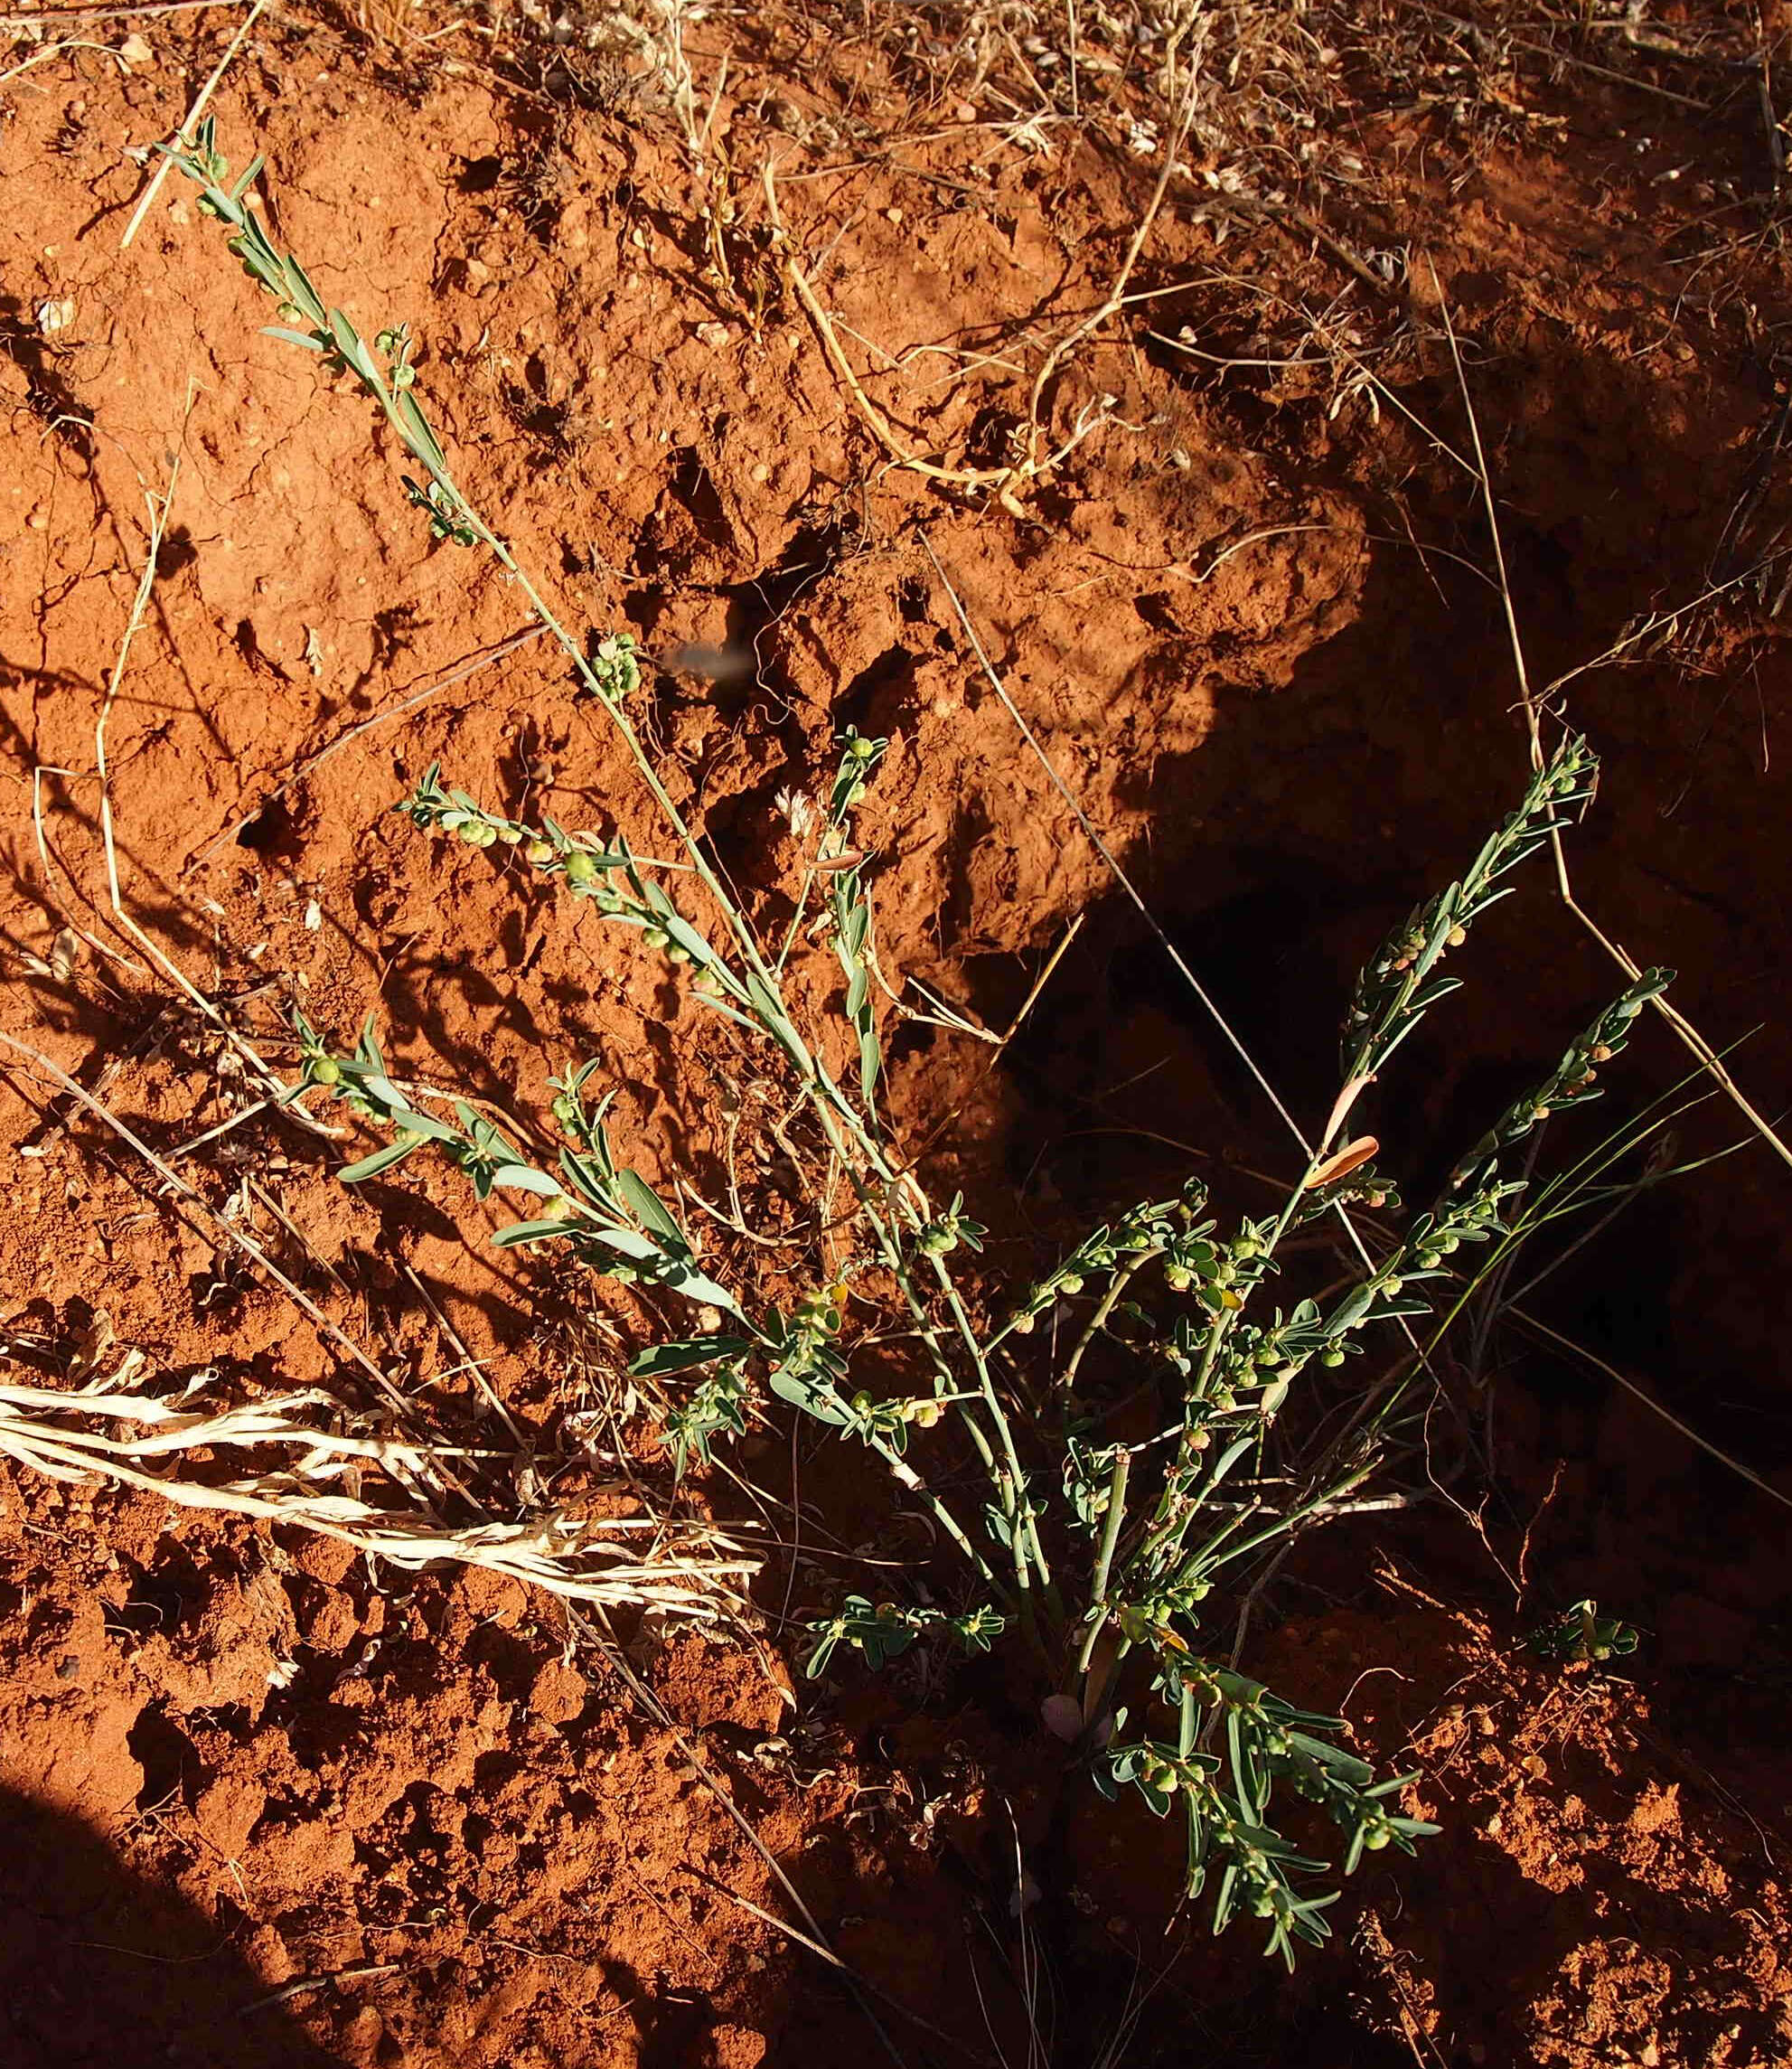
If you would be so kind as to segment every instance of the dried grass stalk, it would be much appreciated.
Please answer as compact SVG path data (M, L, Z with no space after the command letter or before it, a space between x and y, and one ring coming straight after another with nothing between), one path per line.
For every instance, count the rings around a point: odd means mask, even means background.
M358 1492L359 1476L371 1467L398 1489L413 1489L429 1479L434 1462L425 1446L321 1428L316 1419L336 1408L327 1395L308 1389L211 1411L146 1394L0 1385L0 1452L53 1479L87 1484L105 1480L152 1492L189 1509L249 1515L318 1531L409 1571L454 1562L498 1571L562 1597L606 1608L634 1607L675 1620L716 1623L744 1610L743 1592L759 1564L708 1526L646 1515L591 1520L551 1509L523 1522L451 1523L416 1501L379 1506ZM201 1476L194 1453L281 1446L297 1452L290 1464L220 1482ZM447 1451L446 1457L479 1456L465 1451Z

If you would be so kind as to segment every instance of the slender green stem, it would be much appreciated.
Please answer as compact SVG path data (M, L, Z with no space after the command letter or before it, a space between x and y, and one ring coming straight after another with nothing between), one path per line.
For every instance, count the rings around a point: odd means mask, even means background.
M1010 1423L998 1396L984 1352L955 1284L943 1258L935 1256L931 1259L961 1338L976 1370L979 1387L999 1438L1012 1491L1005 1504L1005 1516L1015 1539L1017 1568L1023 1587L1029 1585L1024 1574L1029 1557L1059 1614L1055 1586L1039 1539L1033 1505L1026 1491L1027 1482Z
M1107 1589L1125 1512L1125 1498L1131 1466L1131 1453L1122 1448L1116 1453L1110 1479L1104 1528L1091 1586L1088 1631L1077 1660L1077 1674L1087 1675L1098 1638L1108 1619Z
M534 611L592 689L628 748L643 779L727 920L750 967L773 998L782 1002L778 972L765 961L744 917L730 899L660 777L632 724L603 690L576 639L563 627L522 567L481 522L493 553L521 587ZM984 1357L951 1274L937 1257L934 1260L956 1325L977 1369L979 1388L996 1428L1007 1467L1002 1472L973 1417L962 1416L992 1477L1009 1531L1024 1620L1030 1614L1029 1558L1047 1588L1053 1585L1029 1503L1023 1517L1017 1509L1025 1482L1010 1425L999 1400ZM894 1180L895 1173L867 1125L784 1017L802 1079L833 1145L851 1168L842 1126L880 1177ZM903 1253L890 1230L861 1198L861 1203L928 1344L940 1375L950 1383L954 1377L906 1272ZM956 1542L968 1542L955 1521L951 1527Z
M998 1577L985 1556L976 1547L944 1501L930 1488L885 1439L873 1435L868 1440L901 1486L925 1500L933 1516L981 1577L995 1591L1006 1607L1014 1609L1016 1600Z
M1089 1348L1103 1330L1131 1280L1143 1266L1164 1254L1160 1246L1153 1246L1144 1251L1132 1253L1116 1268L1104 1294L1055 1380L1056 1392L1065 1399L1072 1394L1079 1367Z

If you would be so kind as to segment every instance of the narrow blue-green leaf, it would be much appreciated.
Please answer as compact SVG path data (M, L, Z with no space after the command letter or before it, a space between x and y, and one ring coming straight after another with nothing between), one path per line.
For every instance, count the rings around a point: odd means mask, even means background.
M714 1335L692 1340L660 1345L642 1352L631 1360L627 1370L636 1377L660 1377L697 1368L721 1359L740 1356L752 1348L748 1339L729 1335Z
M506 1163L499 1165L493 1174L492 1181L493 1185L528 1191L547 1198L558 1198L564 1189L557 1179L535 1168L517 1163Z
M850 1417L833 1403L827 1392L807 1378L783 1366L772 1371L768 1383L773 1393L816 1419L834 1426L846 1426Z
M1224 1451L1212 1469L1203 1490L1204 1495L1212 1493L1224 1481L1238 1460L1252 1449L1258 1440L1254 1433L1237 1439Z
M799 1070L808 1068L808 1060L800 1039L788 1020L781 1004L760 978L749 972L745 981L748 996L765 1030L771 1034Z
M311 334L277 325L262 326L261 334L287 343L321 356L326 348L317 338Z
M440 1143L456 1143L463 1140L455 1129L432 1116L411 1108L394 1095L388 1118L391 1124L408 1130L428 1140ZM370 1088L375 1081L371 1079L366 1081Z
M1373 1767L1337 1746L1297 1730L1288 1733L1291 1743L1299 1752L1356 1786L1368 1783L1373 1776Z
M682 1252L688 1253L690 1247L688 1238L661 1199L637 1172L625 1169L617 1174L618 1188L643 1224Z
M361 1159L340 1169L337 1174L339 1180L345 1184L355 1184L376 1176L396 1166L421 1145L416 1142L395 1142L385 1145Z
M446 457L409 389L397 390L395 411L410 439L418 457L425 463L452 494L457 494L447 476Z
M290 257L285 262L289 281L297 291L294 298L304 313L319 327L327 327L327 314L321 296L297 259Z
M527 1220L511 1224L493 1232L491 1239L495 1247L509 1247L539 1240L567 1237L588 1230L589 1225L574 1219L557 1218Z

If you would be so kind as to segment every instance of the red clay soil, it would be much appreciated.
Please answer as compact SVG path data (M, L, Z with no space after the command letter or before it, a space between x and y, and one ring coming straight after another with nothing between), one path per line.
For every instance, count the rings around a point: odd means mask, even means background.
M1046 404L1058 442L1088 432L1019 510L912 470L842 381L772 247L761 171L842 349L905 450L989 470L1007 463L1042 348L1100 306L1157 180L1150 65L1100 9L1081 25L1079 119L1020 86L1057 45L961 11L715 13L688 25L707 185L637 52L527 21L372 41L332 14L261 15L214 96L220 142L268 158L266 219L367 333L404 318L457 474L573 624L633 629L654 662L649 722L679 801L746 897L787 910L799 864L776 799L829 771L848 723L893 739L860 829L877 854L881 958L996 1025L1007 1024L1068 921L1089 916L1021 1036L1001 1057L936 1030L896 1030L891 1105L938 1189L961 1185L1022 1274L1115 1204L1197 1166L1234 1212L1286 1143L1132 915L991 689L939 569L1084 809L1270 1076L1309 1119L1328 1103L1336 1019L1351 973L1415 897L1460 867L1524 781L1526 746L1487 529L1459 463L1478 430L1498 498L1514 606L1534 687L1630 643L1567 691L1605 760L1598 807L1571 852L1585 905L1647 963L1771 1114L1791 1078L1781 353L1792 299L1753 54L1784 64L1786 10L1659 10L1655 40L1481 33L1422 7L1267 24L1238 9L1187 151L1128 281L1145 297L1091 334ZM779 1422L739 1462L770 1495L801 1503L809 1553L758 1591L764 1640L626 1627L655 1714L552 1599L461 1570L409 1576L347 1547L0 1465L0 2058L507 2068L765 2063L1428 2062L1744 2067L1791 2060L1787 1171L1759 1145L1647 1195L1538 1293L1558 1326L1768 1483L1738 1478L1627 1391L1514 1337L1476 1418L1492 1472L1301 1549L1259 1607L1252 1669L1423 1775L1413 1794L1444 1829L1412 1862L1377 1856L1295 1981L1174 1913L1174 1860L1144 1817L1104 1805L1037 1726L1030 1695L924 1658L793 1695L802 1621L853 1581L855 1558L925 1560L869 1477ZM407 1072L539 1114L549 1068L596 1054L631 1154L649 1174L718 1169L733 1054L588 908L575 917L485 854L431 848L388 807L436 759L494 808L662 839L619 745L501 574L430 544L366 408L259 334L267 306L176 174L119 250L149 167L130 153L173 133L232 26L205 11L15 31L0 45L0 1026L99 1096L160 1156L249 1103L235 1054L117 926L108 894L95 730L145 554L146 497L180 460L155 579L105 731L126 909L234 1023L289 1065L288 1006L346 1039L375 1011ZM614 1415L619 1317L601 1291L493 1250L477 1208L436 1170L346 1192L337 1151L265 1113L180 1167L212 1208L240 1218L330 1321L448 1425L478 1412L482 1379L548 1454L570 1461L555 1497L601 1500L611 1444L665 1474L643 1417ZM128 1148L15 1056L0 1076L0 1347L37 1387L138 1351L143 1386L357 1385L331 1340ZM1415 1193L1618 979L1539 879L1487 923L1475 990L1407 1052L1369 1119ZM1543 1664L1524 1638L1580 1595L1645 1634L1622 1673ZM799 1923L773 1860L860 1980L850 1985L772 1922ZM1616 1095L1639 1103L1688 1059L1659 1029ZM1690 1161L1748 1133L1713 1101L1675 1124ZM738 1483L698 1477L706 1512L750 1531ZM831 958L799 964L798 993L827 999ZM776 1226L775 1161L748 1189Z

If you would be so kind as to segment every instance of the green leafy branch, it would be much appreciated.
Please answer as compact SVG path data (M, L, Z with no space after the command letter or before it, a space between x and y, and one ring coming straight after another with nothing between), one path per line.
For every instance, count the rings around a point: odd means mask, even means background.
M1393 930L1364 969L1346 1017L1341 1055L1342 1075L1347 1088L1377 1074L1430 1006L1459 987L1459 980L1434 974L1448 951L1462 946L1471 925L1511 889L1498 881L1545 844L1553 833L1569 823L1566 815L1595 795L1598 763L1583 736L1566 735L1528 786L1519 804L1488 839L1464 875L1414 909L1405 923Z
M987 1653L1003 1630L1003 1620L987 1608L956 1615L934 1608L907 1607L890 1603L873 1603L868 1597L855 1594L846 1596L836 1614L812 1626L820 1640L803 1661L804 1673L813 1679L825 1671L836 1650L843 1644L860 1654L874 1671L909 1650L921 1637L936 1634L951 1637L969 1654Z
M532 1197L535 1213L495 1231L500 1246L564 1246L596 1272L713 1308L727 1325L643 1349L630 1365L638 1380L674 1390L659 1426L679 1471L745 1429L759 1389L874 1453L931 1514L993 1599L956 1613L852 1597L815 1624L812 1673L845 1647L877 1666L929 1636L985 1650L1016 1613L1041 1660L1079 1690L1092 1743L1116 1735L1096 1764L1103 1787L1134 1786L1159 1812L1184 1807L1191 1895L1216 1864L1215 1928L1243 1911L1268 1922L1272 1951L1324 1939L1327 1895L1298 1892L1294 1877L1321 1872L1272 1823L1278 1788L1310 1801L1347 1834L1346 1874L1369 1851L1410 1845L1433 1828L1386 1808L1410 1777L1384 1780L1332 1742L1338 1721L1298 1710L1202 1655L1203 1603L1230 1569L1344 1507L1375 1464L1393 1392L1311 1468L1281 1471L1278 1425L1303 1373L1360 1354L1370 1326L1431 1312L1423 1283L1453 1277L1456 1251L1515 1240L1499 1155L1551 1114L1582 1100L1666 973L1651 971L1600 1017L1532 1096L1508 1111L1458 1169L1442 1198L1336 1299L1271 1300L1284 1237L1344 1204L1392 1202L1368 1137L1334 1148L1355 1099L1456 980L1439 971L1515 869L1592 796L1598 767L1584 740L1568 737L1459 880L1417 908L1364 969L1345 1029L1342 1090L1314 1155L1276 1214L1248 1218L1223 1238L1199 1186L1111 1218L985 1329L955 1274L987 1233L959 1195L938 1208L889 1140L875 1103L884 1067L871 982L877 973L868 858L852 844L851 814L889 743L846 732L825 818L780 955L770 957L668 792L627 710L642 673L630 635L577 641L457 483L420 405L409 326L382 329L371 346L266 235L249 203L259 160L232 184L208 121L192 149L174 151L249 275L281 305L274 335L360 384L422 475L403 478L437 539L485 550L521 589L624 740L709 905L701 916L680 908L656 864L614 842L489 813L432 766L399 809L417 824L472 848L515 853L532 876L637 932L708 1004L780 1051L855 1195L850 1256L821 1261L812 1290L762 1312L708 1268L667 1202L615 1156L587 1064L555 1082L554 1117L566 1140L549 1170L464 1100L435 1101L393 1080L371 1029L342 1056L299 1020L305 1086L327 1090L389 1138L342 1173L361 1184L430 1143L486 1198L508 1190ZM851 1094L837 1082L789 1009L781 979L820 883L856 1070ZM886 1395L854 1385L841 1310L849 1279L881 1269L897 1291L924 1380ZM1174 1410L1167 1425L1140 1444L1102 1441L1100 1389L1087 1384L1085 1359L1104 1341ZM910 1459L919 1439L951 1420L976 1453L990 1493L976 1538ZM1105 1698L1134 1651L1176 1726L1125 1739ZM1065 1425L1048 1433L1008 1364L1049 1319L1051 1402ZM1224 1724L1224 1759L1206 1745Z
M1178 1669L1180 1728L1175 1743L1149 1738L1112 1744L1101 1757L1096 1783L1111 1797L1130 1784L1155 1816L1164 1817L1180 1803L1187 1829L1186 1882L1191 1899L1202 1894L1214 1862L1221 1864L1213 1916L1217 1933L1241 1911L1270 1925L1266 1950L1294 1968L1296 1941L1319 1946L1330 1934L1324 1914L1338 1893L1301 1895L1291 1879L1296 1873L1318 1873L1328 1864L1302 1855L1266 1821L1278 1782L1318 1804L1349 1834L1344 1872L1354 1873L1364 1853L1393 1846L1410 1854L1417 1839L1436 1833L1439 1826L1388 1810L1386 1801L1417 1779L1410 1773L1374 1782L1373 1768L1315 1733L1337 1733L1343 1720L1296 1709L1257 1683L1206 1661L1192 1660ZM1205 1713L1224 1716L1228 1758L1197 1751L1198 1718Z

